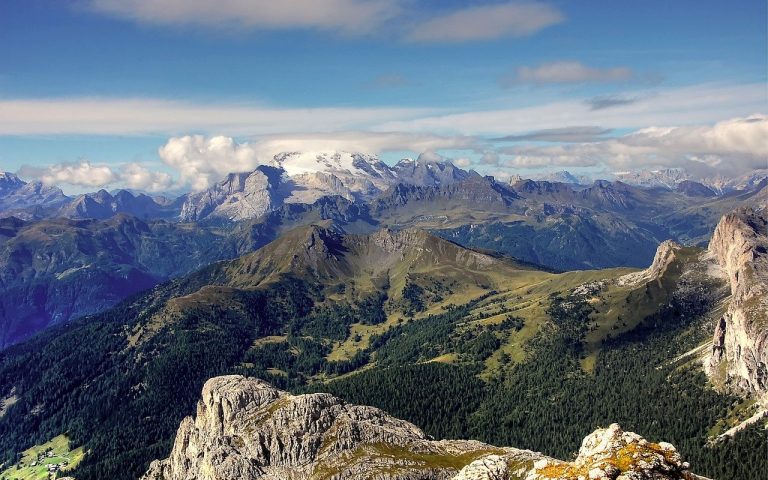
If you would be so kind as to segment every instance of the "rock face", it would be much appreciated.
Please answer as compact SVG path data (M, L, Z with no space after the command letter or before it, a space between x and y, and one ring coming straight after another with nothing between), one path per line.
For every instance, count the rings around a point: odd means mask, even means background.
M276 191L280 175L279 171L271 167L259 166L254 172L229 174L227 178L205 191L189 195L182 207L180 217L181 221L196 221L210 216L221 217L236 221L252 218L257 218L274 208L276 204Z
M477 441L431 440L416 426L395 418L376 408L350 405L328 394L291 395L273 388L262 381L237 376L211 378L205 385L195 418L189 417L182 421L169 458L153 462L141 480L223 480L384 479L421 480L530 480L554 478L583 478L569 473L589 468L586 478L671 480L699 478L688 473L688 466L670 444L650 444L636 434L622 432L618 425L596 432L585 439L578 459L572 463L561 462L527 450L494 447ZM550 476L556 470L564 473L560 476ZM597 476L597 469L602 469L603 476Z
M617 280L619 285L639 285L660 278L664 273L676 257L676 253L683 247L670 239L661 243L658 247L651 266L644 270L628 274L621 277Z
M768 396L768 218L766 209L759 210L744 208L724 216L718 225L709 246L709 252L720 265L730 279L731 299L727 310L716 326L711 356L706 360L707 372L717 380L721 380L738 392L760 396L765 400Z

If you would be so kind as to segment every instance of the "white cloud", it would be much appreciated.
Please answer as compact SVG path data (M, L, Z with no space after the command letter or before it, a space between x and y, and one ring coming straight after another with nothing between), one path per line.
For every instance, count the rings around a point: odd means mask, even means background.
M449 160L442 155L434 151L428 150L420 153L418 157L418 161L423 162L441 162Z
M521 83L546 84L567 84L596 82L601 83L621 82L631 80L634 75L633 71L627 67L597 68L587 66L577 61L562 61L558 62L546 63L535 67L525 66L518 67L514 76L502 77L502 85L511 85Z
M190 184L194 190L203 190L228 173L249 171L254 169L260 164L256 149L248 143L238 144L231 137L217 136L209 139L200 135L171 138L158 152L162 161L179 172L181 184Z
M304 29L336 32L348 35L369 35L374 33L393 32L393 37L402 34L406 40L417 42L462 42L531 35L547 27L564 21L564 14L554 6L528 1L510 1L449 10L415 21L411 19L430 14L429 9L409 0L223 0L214 2L207 0L83 0L92 11L140 23L161 26L180 26L213 28L222 30L243 29L275 30Z
M551 6L539 3L508 2L503 4L475 6L455 11L427 20L420 24L415 25L406 37L409 41L418 42L458 42L488 40L503 37L517 37L530 35L564 20L564 15L557 9Z
M210 133L225 132L230 135L246 135L309 131L333 131L367 127L384 121L422 116L435 111L434 109L402 108L322 108L288 109L222 104L206 104L154 99L69 98L65 99L32 99L0 100L0 135L99 135L174 134L193 131L205 131Z
M116 180L117 176L109 166L103 165L94 165L85 159L78 162L62 163L43 167L29 166L23 166L19 171L20 176L37 178L44 183L50 185L66 184L75 186L88 187L101 187L110 184Z
M44 166L36 166L24 165L18 172L20 176L38 180L48 185L64 185L86 189L106 188L112 186L152 192L166 191L173 186L173 179L169 173L152 171L137 163L131 163L120 165L94 164L87 160L83 159L76 162L67 162Z
M187 25L224 28L269 29L312 29L342 32L348 34L362 34L370 32L372 27L382 23L398 14L399 8L397 0L219 0L215 2L208 0L90 0L89 7L95 11L143 23L162 25Z
M122 166L120 173L120 181L126 188L154 192L160 192L168 190L173 184L173 179L170 174L163 172L151 171L145 167L137 163L130 163Z
M444 109L383 107L290 109L224 104L209 104L151 99L115 99L93 98L0 100L0 135L124 135L157 134L176 136L194 132L210 135L251 136L280 135L287 138L308 132L322 136L340 138L328 133L367 130L382 132L421 132L466 135L504 135L579 125L598 125L604 128L640 128L650 125L675 125L710 122L735 116L742 116L768 109L768 101L764 84L731 85L707 84L667 90L630 92L625 94L639 100L631 103L595 110L581 99L556 102L520 108L450 112Z
M707 174L715 172L737 174L768 167L768 118L764 115L754 115L749 117L731 119L707 126L654 127L641 129L624 136L591 143L545 146L532 145L506 148L500 151L510 156L501 163L508 167L536 168L554 166L566 167L603 165L611 169L630 169L656 167L683 167L692 172Z
M458 167L463 168L471 167L473 163L470 159L463 157L456 159L452 162Z

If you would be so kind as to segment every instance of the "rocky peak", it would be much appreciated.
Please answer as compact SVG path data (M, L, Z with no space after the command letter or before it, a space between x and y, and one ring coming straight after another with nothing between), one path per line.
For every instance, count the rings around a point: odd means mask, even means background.
M633 197L632 187L620 181L611 182L606 180L596 180L591 187L584 189L579 193L583 200L591 201L598 205L619 210L628 210L635 208L635 201Z
M226 218L232 220L240 220L259 217L274 208L276 200L275 190L280 177L277 169L265 166L259 166L255 171L242 173L231 173L223 180L207 190L189 195L181 208L180 219L184 221L195 221L211 216Z
M395 165L392 169L395 173L399 182L423 186L430 186L451 185L470 178L471 173L467 171L457 167L452 163L448 161L442 161L426 160L421 157L416 160L406 159L402 160Z
M576 462L569 463L551 459L539 453L507 447L496 447L476 441L456 440L432 440L413 424L395 418L376 408L348 404L329 394L292 395L273 388L263 381L239 376L225 376L211 379L206 383L194 417L188 417L181 422L170 456L166 459L153 462L141 480L221 480L237 478L244 480L313 479L348 480L461 480L616 479L692 480L698 478L688 472L689 467L670 444L653 444L632 433L624 432L616 425L596 432L585 439Z
M666 271L676 258L677 252L683 248L681 245L671 240L666 240L658 246L652 263L647 269L622 276L618 280L619 285L640 285L660 278Z
M709 252L717 263L722 267L730 280L731 296L728 309L718 323L714 334L712 354L707 362L707 369L711 376L717 377L724 370L724 378L718 378L739 392L762 396L768 404L768 219L765 208L761 211L750 208L742 208L723 217L716 228L709 246Z
M13 191L25 185L25 182L20 179L19 177L12 173L8 172L0 172L0 194L5 194L9 192Z

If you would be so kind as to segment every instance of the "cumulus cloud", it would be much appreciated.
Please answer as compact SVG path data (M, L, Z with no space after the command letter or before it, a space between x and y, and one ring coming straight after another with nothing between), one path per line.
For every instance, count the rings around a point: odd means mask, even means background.
M509 156L504 162L504 166L534 168L554 166L592 166L601 165L615 169L628 169L658 167L683 167L692 172L706 174L717 173L738 174L765 167L768 160L768 117L764 115L755 115L748 117L736 118L707 126L654 127L641 129L624 136L591 143L544 146L531 145L505 148L500 151Z
M38 179L44 183L49 185L58 184L65 184L82 187L102 187L116 181L118 177L110 167L105 165L94 165L85 159L77 162L69 162L41 167L33 166L24 166L19 170L19 174L24 177L30 177Z
M87 160L83 159L76 162L67 162L44 166L34 166L26 165L21 167L18 173L22 177L36 179L48 185L68 185L74 187L86 189L92 189L112 187L119 187L152 192L166 191L173 186L173 178L169 173L152 171L137 163L131 163L120 165L94 164Z
M209 138L199 135L170 138L166 144L159 148L158 152L162 161L179 172L181 184L190 184L195 191L204 189L228 173L253 170L260 164L256 149L248 143L239 144L230 137L218 136Z
M336 31L349 34L361 34L369 32L372 26L379 25L399 13L400 8L396 0L222 0L214 2L207 0L90 0L88 4L92 10L113 16L143 23L163 25L185 25L227 28L237 27L249 29L310 29Z
M502 4L475 6L451 12L427 20L422 23L416 25L406 37L409 41L418 42L458 42L488 40L503 37L519 37L533 34L545 28L564 21L564 15L559 10L552 6L539 3L510 2Z
M600 140L613 130L595 126L575 126L568 127L545 129L517 135L509 135L493 139L495 141L510 141L514 142L525 141L560 142L588 142Z
M119 176L120 180L124 186L130 189L141 190L151 192L160 192L168 190L173 184L173 179L170 174L163 172L151 171L145 167L137 163L130 163L122 166Z
M553 84L607 83L622 82L630 80L634 77L633 71L627 67L597 68L587 66L577 61L558 61L539 65L534 67L528 66L521 66L517 68L514 74L501 77L500 82L503 86L511 86L521 84L534 84L538 85Z

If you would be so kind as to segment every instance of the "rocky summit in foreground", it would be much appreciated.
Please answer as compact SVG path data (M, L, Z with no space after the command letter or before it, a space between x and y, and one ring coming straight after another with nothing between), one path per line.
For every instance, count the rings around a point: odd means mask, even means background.
M329 394L292 395L273 388L263 381L239 376L224 376L211 379L205 384L195 417L182 420L170 458L153 462L141 480L219 480L240 479L299 480L303 479L502 480L596 479L637 480L702 479L689 472L689 466L671 444L651 443L634 433L623 432L617 424L596 431L585 439L574 462L562 462L534 452L507 447L502 448L467 440L432 440L413 424L394 418L377 408L351 405Z

